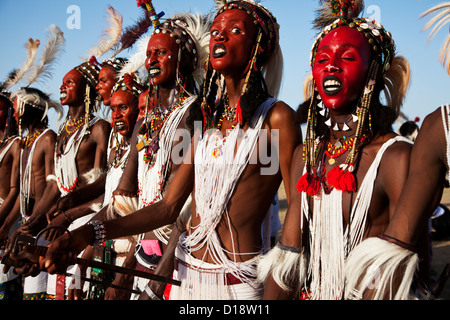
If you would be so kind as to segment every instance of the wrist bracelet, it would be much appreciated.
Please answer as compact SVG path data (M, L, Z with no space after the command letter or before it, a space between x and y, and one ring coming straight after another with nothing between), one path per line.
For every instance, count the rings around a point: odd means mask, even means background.
M93 227L95 235L95 237L93 245L102 245L103 243L106 239L106 230L103 222L98 220L92 220L94 221L89 221L87 224Z
M381 239L391 243L399 246L405 249L416 253L417 252L417 248L409 244L392 237L385 234L380 234L378 237Z
M151 300L161 300L152 290L148 285L146 286L144 291L147 293Z
M73 220L71 219L70 218L66 213L67 212L63 212L63 214L66 220L71 224L73 223Z

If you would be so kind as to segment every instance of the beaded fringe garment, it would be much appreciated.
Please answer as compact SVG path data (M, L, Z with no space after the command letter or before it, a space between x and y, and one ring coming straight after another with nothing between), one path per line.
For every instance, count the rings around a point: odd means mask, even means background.
M334 189L327 195L322 189L320 196L313 199L314 206L312 216L309 215L308 195L302 192L302 213L309 222L310 230L309 240L310 245L310 258L308 276L311 280L310 288L312 300L331 300L339 299L343 296L344 282L345 253L350 252L362 241L366 226L368 212L371 202L374 184L382 157L387 148L398 141L411 142L405 138L398 136L388 141L380 148L359 189L351 211L350 225L344 231L342 213L342 192Z
M246 130L243 137L239 137L242 132L239 125L229 132L225 143L221 138L221 134L214 131L206 132L198 144L195 155L195 197L197 209L197 215L201 218L199 226L191 227L192 231L181 244L187 252L191 252L206 248L205 254L209 254L216 264L222 265L237 277L245 282L256 277L256 267L243 269L238 267L236 263L228 258L227 253L222 247L220 239L216 231L217 226L222 220L230 223L227 209L227 205L233 194L235 188L242 173L247 166L250 159L254 154L264 121L268 112L277 101L270 97L257 109L252 120L253 125ZM212 156L218 140L223 142L221 156L217 157ZM235 248L231 254L237 255ZM243 138L238 146L238 139ZM230 233L233 228L229 226Z

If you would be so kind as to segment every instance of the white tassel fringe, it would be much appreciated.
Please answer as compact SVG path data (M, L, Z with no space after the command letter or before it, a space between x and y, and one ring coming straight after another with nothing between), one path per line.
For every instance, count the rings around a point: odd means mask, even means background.
M366 290L373 290L373 299L376 300L382 299L407 300L411 298L411 286L414 274L417 269L419 259L417 254L399 246L378 238L368 238L355 248L349 255L345 268L346 286L345 295L345 299L361 299ZM392 291L395 280L400 282L396 291ZM395 276L399 275L398 280Z
M270 274L271 274L274 280L283 291L290 291L292 284L298 283L296 284L298 292L305 282L307 271L307 260L304 254L281 249L278 245L266 254L267 255L262 256L258 264L258 281L264 284Z

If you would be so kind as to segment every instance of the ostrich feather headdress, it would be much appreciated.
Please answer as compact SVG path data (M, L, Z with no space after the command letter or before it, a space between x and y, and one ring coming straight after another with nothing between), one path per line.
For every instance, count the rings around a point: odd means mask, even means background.
M434 6L423 13L421 15L422 18L430 15L435 14L425 26L423 30L429 30L432 26L428 39L430 43L437 34L450 20L450 2L444 2ZM442 64L446 69L447 72L450 76L450 33L446 38L444 43L441 48L439 55L440 60Z
M189 64L188 73L191 73L197 85L200 86L203 80L204 73L203 66L209 54L209 43L211 22L208 16L202 15L198 13L194 14L188 13L175 14L172 18L167 19L155 28L153 34L158 33L168 33L171 37L175 38L177 43L180 44L180 53L184 52L187 53Z
M33 41L30 39L27 47L29 51L27 60L19 72L12 76L13 80L5 84L11 86L18 82L23 77L27 84L27 86L19 89L11 94L11 100L17 99L19 110L19 114L24 112L27 106L39 109L44 111L41 121L46 117L49 109L54 109L58 115L58 122L62 115L62 109L61 105L39 90L33 88L29 88L32 84L38 81L42 78L51 78L51 73L53 65L56 60L58 55L63 51L63 47L65 43L64 35L57 25L51 25L48 30L48 36L46 44L42 52L41 57L38 63L33 65L35 59L37 54L37 48L39 45L39 40Z

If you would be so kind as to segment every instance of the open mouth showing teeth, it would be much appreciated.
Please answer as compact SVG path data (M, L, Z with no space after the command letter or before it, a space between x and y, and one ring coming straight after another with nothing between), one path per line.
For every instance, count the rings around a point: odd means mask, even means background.
M227 52L225 47L221 44L215 44L213 48L213 58L219 58L224 56Z
M60 95L60 100L62 100L66 98L67 97L67 93L65 92L61 92Z
M323 82L323 86L324 90L327 95L334 95L338 93L342 88L342 84L340 80L338 78L331 76L327 77L326 77Z
M163 71L159 68L155 67L151 67L150 69L149 67L148 74L149 72L149 77L154 77L160 74Z
M119 122L115 122L115 126L117 130L121 130L124 129L125 125L124 122L120 121Z

